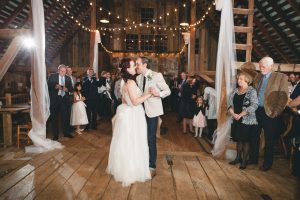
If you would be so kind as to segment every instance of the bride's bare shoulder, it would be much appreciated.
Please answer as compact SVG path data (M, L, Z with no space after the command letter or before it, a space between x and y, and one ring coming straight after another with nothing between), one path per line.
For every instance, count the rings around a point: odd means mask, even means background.
M127 87L134 87L136 84L134 80L127 80L127 84L126 82Z

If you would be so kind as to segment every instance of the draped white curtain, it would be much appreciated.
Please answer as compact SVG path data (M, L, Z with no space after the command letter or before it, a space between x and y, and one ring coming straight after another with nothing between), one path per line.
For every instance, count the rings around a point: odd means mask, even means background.
M31 77L31 110L30 112L32 124L32 128L30 131L29 136L33 142L33 145L25 148L26 152L39 153L44 152L58 148L64 148L60 143L46 138L46 122L50 114L49 107L50 103L47 83L46 76L45 53L45 36L44 15L43 0L31 0L32 11L33 27L33 34L35 45L33 51L33 60L32 64Z
M98 30L96 30L95 35L94 50L94 56L93 65L93 69L95 73L98 73L98 43L100 43L100 34Z
M231 0L216 0L216 10L221 10L221 17L218 46L217 56L216 73L216 79L215 86L217 93L217 114L219 117L220 109L220 104L225 102L221 102L221 94L223 78L225 78L226 90L227 100L234 87L235 87L236 79L235 77L236 73L235 65L236 55L234 47L235 40L234 29L233 13L232 2ZM225 146L228 142L230 137L231 123L231 118L227 116L226 122L222 124L218 124L218 127L214 135L214 147L211 153L215 156L219 156L224 150ZM224 73L225 77L222 77Z

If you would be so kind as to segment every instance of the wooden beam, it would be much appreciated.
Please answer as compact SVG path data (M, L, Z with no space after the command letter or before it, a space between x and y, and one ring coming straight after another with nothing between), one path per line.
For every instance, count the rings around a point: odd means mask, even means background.
M204 74L199 74L200 77L206 81L211 85L213 85L215 81L213 80L215 79L213 79L208 76Z
M276 24L270 16L261 5L261 4L262 3L257 0L255 0L255 4L257 8L260 12L272 26L278 34L283 40L297 59L300 59L300 52L297 48L290 40L277 24Z
M15 12L11 14L8 19L6 19L4 23L3 23L1 27L4 28L8 26L17 16L23 9L28 3L28 0L23 0L21 4L19 4L15 11L13 11Z
M45 30L47 30L57 18L60 14L61 15L64 10L64 9L65 8L61 7L50 17L49 21L48 19L45 25ZM68 5L70 1L71 0L65 0L67 1L63 4Z
M263 35L266 37L269 42L276 50L280 55L285 62L290 63L291 63L290 59L282 53L281 49L278 45L274 40L274 39L269 33L260 21L254 16L254 22L257 27L261 32L262 30Z
M287 15L287 13L284 13L280 7L277 3L278 3L278 0L274 1L275 0L271 0L267 2L269 2L269 3L277 13L280 18L281 18L283 22L285 22L288 28L295 34L298 39L300 39L300 29L297 28L298 24L297 24L290 19L289 18Z
M63 37L59 39L58 40L52 48L51 46L51 49L47 51L47 57L48 55L51 61L55 56L56 56L60 49L63 45L61 44L65 41L70 39L68 38L72 38L75 32L77 32L80 27L75 23L73 23L73 26L68 30L73 30L68 32L68 34L64 35L63 36ZM89 16L91 8L89 7L85 12L81 13L81 14L78 19L78 20L82 21L85 18ZM57 47L60 46L59 48Z
M239 26L235 26L234 29L235 32L238 33L248 33L253 32L253 27L247 27Z
M91 32L90 35L90 41L89 62L90 67L94 66L93 65L94 57L94 49L95 37L96 33L95 32ZM96 28L96 16L97 18L96 11L96 0L92 0L92 2L91 0L92 4L91 8L92 6L91 13L91 24L90 29L95 30Z
M233 8L233 14L237 14L246 15L253 14L254 12L254 10L253 9L249 9L237 8Z
M195 61L195 46L196 28L192 27L190 29L190 39L188 47L188 74L193 75L194 75L196 70ZM192 2L191 0L190 5L190 17L191 19L190 23L192 24L196 23L196 2Z
M275 71L279 71L277 70L280 69L280 71L285 72L300 72L300 64L293 64L279 63L275 63L273 66L273 70ZM239 67L245 63L243 62L236 62L236 66L234 66L238 69L241 68ZM255 65L257 71L258 69L259 71L259 63L255 62L251 62Z
M74 26L75 22L71 21L65 25L63 26L65 27L60 27L63 23L65 19L63 18L62 18L57 22L58 26L56 26L54 30L49 30L49 32L54 33L49 36L46 42L47 50L51 50L53 47L57 46L60 40L58 39L63 38L65 38L66 35L70 35L70 31L68 30L74 30L72 29ZM73 11L75 10L75 12L81 13L77 19L77 20L82 21L82 20L84 16L82 16L82 10L84 8L83 4L80 4L80 6L77 6ZM60 31L57 29L62 28L63 30L64 31ZM79 3L82 3L82 1L78 1L80 2L76 1ZM82 8L81 9L77 9L80 8ZM90 8L89 6L88 8Z
M20 35L25 35L30 33L30 30L28 29L0 29L0 38L6 39L10 39Z
M199 60L200 68L199 66L200 70L200 75L206 68L206 66L207 58L205 57L206 53L206 49L207 51L206 47L207 43L206 42L206 32L208 31L204 30L207 28L204 26L200 29L200 37L201 35L200 39L202 39L198 42L200 42L200 53Z
M278 61L278 56L274 56L276 55L272 52L272 50L269 45L267 45L263 39L255 33L254 36L255 34L255 39L260 43L263 48L268 54L268 56L272 57L273 59Z
M251 62L252 45L253 29L253 20L254 12L248 14L247 25L248 27L252 28L252 31L247 32L247 43L246 41L247 46L250 46L250 48L247 48L246 51L246 60L247 62ZM253 10L254 8L254 0L248 0L248 9Z
M296 12L298 15L299 17L300 15L300 7L299 3L294 0L287 0L287 1Z
M234 45L235 49L242 50L246 50L252 47L250 46L252 45L243 44L239 44L237 43Z
M1 81L6 72L21 48L20 36L18 36L14 38L10 44L2 58L0 60L0 81Z

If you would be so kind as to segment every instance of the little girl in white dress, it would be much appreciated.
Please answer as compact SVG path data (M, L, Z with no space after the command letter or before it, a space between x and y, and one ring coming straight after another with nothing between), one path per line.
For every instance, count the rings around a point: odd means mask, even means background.
M197 137L198 135L198 129L199 131L199 137L203 136L202 135L203 128L207 126L207 124L205 116L205 110L204 101L202 97L198 97L196 101L196 107L194 111L193 125L195 128L195 136L193 137Z
M72 126L76 126L76 128L75 132L79 133L77 134L82 134L82 129L80 129L80 125L84 125L88 124L88 120L86 112L86 106L84 102L83 102L85 99L86 98L82 96L81 91L81 87L82 89L81 83L76 83L74 87L75 88L74 93L74 102L72 106L70 121L70 123Z

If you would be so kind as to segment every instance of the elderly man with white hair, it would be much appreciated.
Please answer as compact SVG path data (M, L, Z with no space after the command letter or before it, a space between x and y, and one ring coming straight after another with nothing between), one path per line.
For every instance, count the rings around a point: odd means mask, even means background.
M280 129L281 123L280 116L284 109L287 104L288 98L288 79L286 75L277 72L273 72L272 69L274 62L271 57L264 57L259 61L260 73L255 77L254 82L254 86L257 90L258 96L258 108L256 111L256 116L258 121L259 129L258 133L252 137L251 146L251 152L250 159L248 164L258 164L259 146L259 142L260 134L262 129L264 130L265 144L264 160L263 164L260 168L260 170L265 171L269 170L273 163L273 149L274 145L277 140L280 133Z

